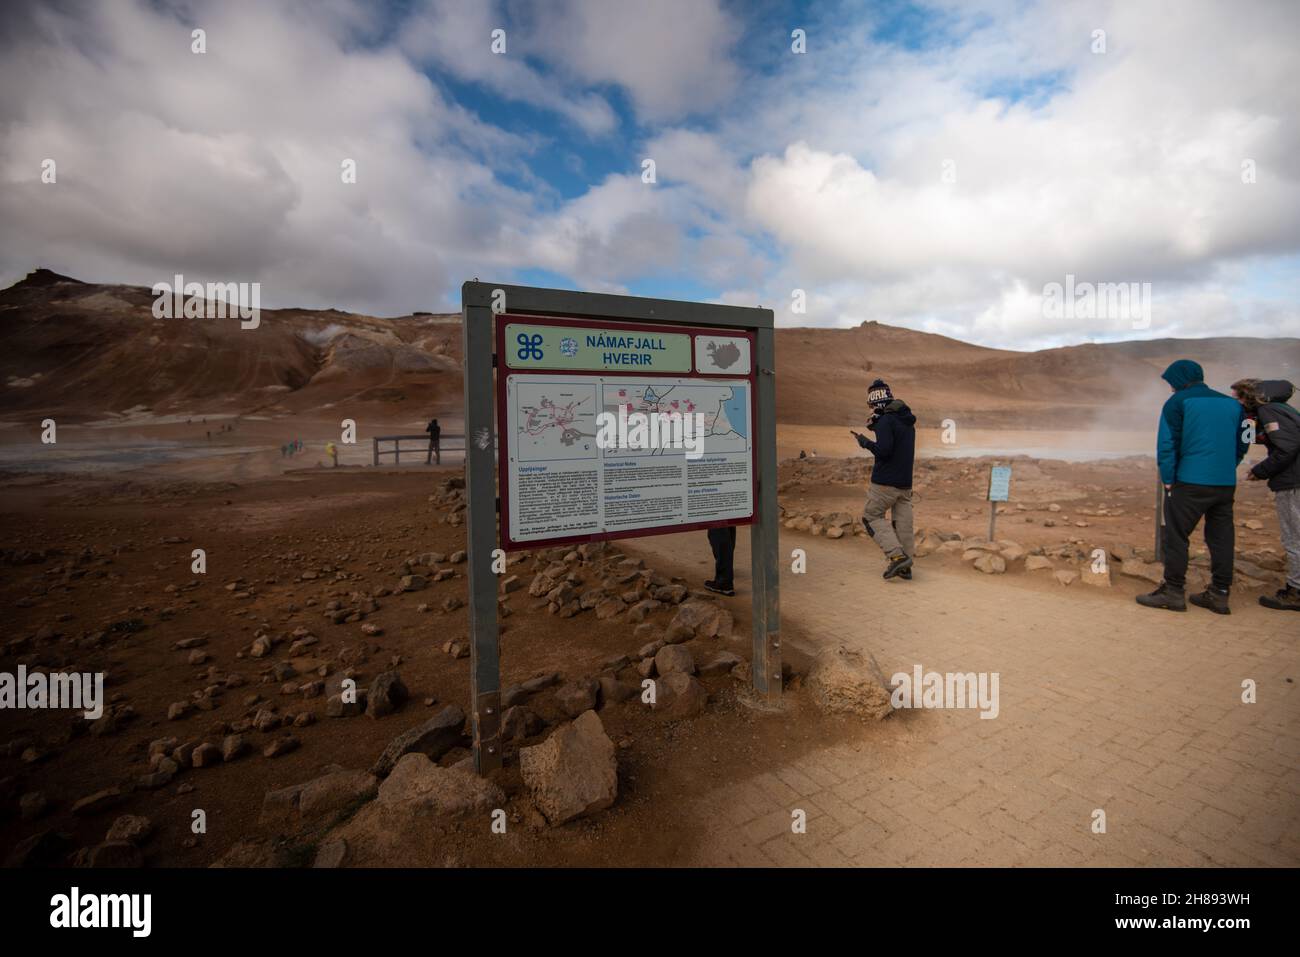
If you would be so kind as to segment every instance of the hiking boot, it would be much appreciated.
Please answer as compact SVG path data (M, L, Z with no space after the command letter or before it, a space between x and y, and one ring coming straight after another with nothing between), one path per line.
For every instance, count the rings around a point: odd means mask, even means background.
M720 583L714 580L709 580L704 582L704 586L708 591L728 596L735 596L735 591L732 585Z
M1258 601L1261 605L1270 609L1300 611L1300 589L1288 585L1271 596L1260 596Z
M913 577L912 569L908 569L898 573L897 577L905 581L911 581Z
M1229 593L1209 586L1205 591L1189 596L1189 600L1194 604L1222 615L1227 615L1231 613L1229 606Z
M909 572L913 564L913 559L909 556L900 553L899 555L891 557L888 565L883 574L883 578L887 580L900 575L905 572Z
M1183 589L1174 587L1162 582L1160 586L1151 593L1137 596L1135 601L1146 607L1182 612L1186 612L1186 603Z

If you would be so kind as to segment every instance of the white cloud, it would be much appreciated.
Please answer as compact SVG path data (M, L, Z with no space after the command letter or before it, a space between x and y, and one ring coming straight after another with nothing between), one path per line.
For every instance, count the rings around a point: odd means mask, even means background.
M740 35L740 25L714 0L536 0L513 8L529 19L530 50L545 58L555 68L587 84L614 84L626 90L641 118L651 121L675 120L686 114L702 112L727 101L737 86L741 73L731 57L731 48Z

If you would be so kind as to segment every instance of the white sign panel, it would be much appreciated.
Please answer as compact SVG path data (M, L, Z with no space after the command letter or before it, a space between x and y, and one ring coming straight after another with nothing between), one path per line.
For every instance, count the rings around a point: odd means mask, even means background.
M734 375L748 375L750 371L750 340L746 337L735 337L699 334L695 336L694 347L694 360L696 371L713 375L729 374Z
M509 540L523 542L750 518L753 514L753 450L750 383L746 380L513 374L506 379L506 425ZM667 420L698 415L699 435L686 430L686 447L617 447L597 440L603 412L615 419L655 413Z

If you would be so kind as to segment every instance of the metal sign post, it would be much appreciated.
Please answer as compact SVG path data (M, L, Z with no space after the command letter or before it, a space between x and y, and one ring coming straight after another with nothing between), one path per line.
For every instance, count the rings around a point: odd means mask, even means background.
M990 503L990 514L988 538L990 542L995 541L995 529L997 508L998 502L1008 502L1011 476L1011 468L995 466L991 468L988 495L988 499Z
M499 637L494 551L673 532L710 526L750 524L753 603L753 687L771 700L781 696L776 478L774 321L772 310L473 282L462 286L467 511L466 515L471 657L471 691L475 769L481 774L501 766ZM677 389L730 394L735 415L749 418L741 450L729 453L752 472L752 481L741 484L740 506L715 511L703 521L691 521L694 496L685 495L682 520L608 521L604 501L590 490L604 487L603 465L550 467L557 454L526 470L508 449L520 439L511 423L520 421L523 389L539 395L538 405L529 405L525 420L535 425L539 407L556 420L568 456L570 443L582 441L571 416L602 405L605 396L621 389L657 400L665 379ZM537 480L537 473L546 473L546 492L594 503L595 518L555 508L553 518L534 506L525 513L524 482ZM749 388L752 403L736 398ZM550 394L566 393L560 406Z

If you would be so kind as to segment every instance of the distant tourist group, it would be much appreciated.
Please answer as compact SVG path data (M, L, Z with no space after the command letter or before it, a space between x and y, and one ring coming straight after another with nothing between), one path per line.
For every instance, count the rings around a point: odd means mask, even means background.
M1295 388L1286 380L1241 379L1232 385L1230 397L1207 387L1201 365L1185 358L1172 363L1161 376L1174 391L1161 410L1156 453L1164 491L1164 580L1155 591L1136 600L1146 607L1185 612L1187 601L1220 614L1230 614L1229 599L1235 564L1235 526L1232 514L1238 468L1252 440L1265 446L1268 455L1246 473L1248 481L1266 481L1274 495L1282 544L1287 556L1287 580L1277 594L1261 596L1260 604L1271 609L1300 611L1300 415L1288 402ZM1189 538L1203 518L1205 540L1210 553L1211 583L1204 591L1185 597Z

